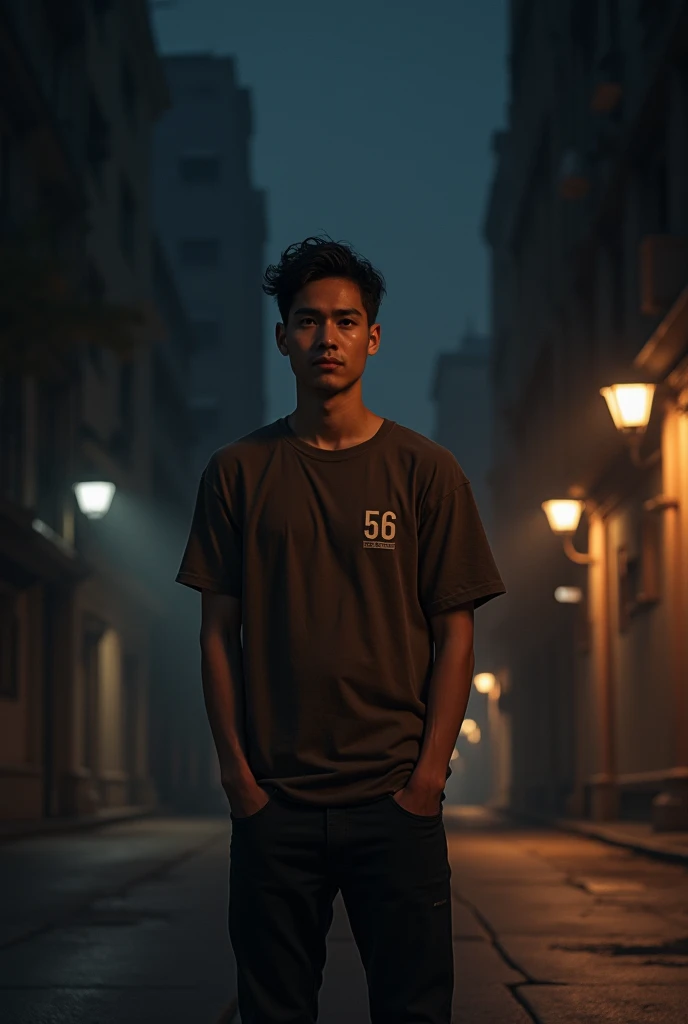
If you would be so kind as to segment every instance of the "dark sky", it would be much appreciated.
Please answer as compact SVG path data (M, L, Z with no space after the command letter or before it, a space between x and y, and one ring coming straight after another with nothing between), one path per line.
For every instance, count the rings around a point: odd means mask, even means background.
M268 191L269 238L266 259L273 262L287 244L320 231L349 241L383 271L389 288L381 310L382 347L365 371L364 396L369 408L430 436L434 426L429 392L436 353L453 349L468 320L480 331L488 326L487 259L480 232L492 164L490 135L503 121L505 97L505 0L353 0L340 4L301 0L181 0L158 9L154 21L162 52L210 52L237 57L240 82L252 90L256 127L253 160L255 182ZM277 308L267 299L266 361L270 419L290 412L295 404L293 378L287 361L278 354L272 337Z

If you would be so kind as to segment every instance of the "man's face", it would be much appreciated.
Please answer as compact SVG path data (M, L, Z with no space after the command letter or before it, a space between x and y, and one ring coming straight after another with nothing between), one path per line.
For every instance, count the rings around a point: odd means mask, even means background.
M368 356L377 353L380 342L380 324L369 325L358 285L349 280L341 278L327 278L307 284L294 298L286 325L278 324L276 328L277 345L282 354L289 357L292 368L299 384L312 390L332 395L347 389L362 377ZM332 360L322 364L320 360Z

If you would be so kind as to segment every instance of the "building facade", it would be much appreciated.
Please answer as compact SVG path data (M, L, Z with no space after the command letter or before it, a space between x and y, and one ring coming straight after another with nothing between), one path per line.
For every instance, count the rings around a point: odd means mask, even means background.
M265 412L263 354L263 294L261 290L265 236L265 202L263 193L252 185L250 163L252 120L249 92L237 84L235 64L231 58L203 54L165 57L165 66L172 104L157 126L153 191L157 228L192 323L195 340L189 391L196 437L195 473L198 477L213 450L263 424Z
M441 353L437 359L431 393L435 409L433 439L453 453L469 480L489 539L493 540L493 517L491 483L493 415L491 377L491 344L489 338L467 328L455 351ZM473 746L461 744L460 759L452 765L456 781L449 791L452 799L462 803L484 803L496 799L501 792L501 759L504 751L506 722L501 719L496 702L472 688L466 716L476 722L481 730L481 742ZM476 618L475 640L476 672L494 672L499 667L494 658L495 640L501 617L501 600L487 605Z
M510 5L510 98L507 128L495 136L496 170L486 215L486 235L491 249L493 361L495 408L493 483L496 551L509 589L499 641L500 670L508 686L503 712L510 717L513 745L508 789L511 804L597 818L645 817L661 828L688 824L688 425L686 414L688 360L688 5L682 0L655 3L590 0L552 5L540 0L514 0ZM652 416L640 448L632 449L614 425L599 389L622 382L656 384ZM574 542L584 558L552 536L540 505L555 497L583 500L586 507ZM561 584L581 589L583 601L577 605L557 604L552 595Z
M150 494L151 341L154 335L149 168L152 124L167 102L166 85L151 37L146 4L141 1L50 4L19 1L2 5L0 20L2 88L0 93L3 242L20 237L34 260L33 287L42 286L41 299L55 301L49 323L33 322L26 312L35 309L29 288L13 310L26 350L38 350L34 363L17 366L6 358L2 367L2 479L0 661L0 815L11 818L82 814L152 802L153 792L148 763L148 697L151 617L156 614L157 596L139 577L128 540L126 516L88 521L77 508L72 484L89 479L106 480L118 487L113 512ZM130 339L132 355L124 360L119 315L130 309L144 313ZM57 262L41 279L35 275L47 253Z
M153 352L151 446L152 468L152 495L146 511L145 545L139 560L147 565L151 587L160 599L160 612L153 623L151 640L150 763L160 806L173 811L210 811L221 805L212 755L212 743L199 676L198 636L199 630L199 602L196 594L177 585L174 579L181 552L185 545L198 482L194 475L194 428L187 390L194 350L194 337L191 322L183 305L162 244L156 238L153 270L155 303L165 329Z

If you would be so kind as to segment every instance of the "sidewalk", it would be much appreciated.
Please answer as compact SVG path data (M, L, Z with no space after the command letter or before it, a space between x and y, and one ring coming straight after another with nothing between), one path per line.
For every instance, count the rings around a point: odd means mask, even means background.
M531 811L521 812L495 808L493 812L507 820L538 824L547 827L592 838L642 854L678 863L688 863L688 831L666 832L655 832L650 823L629 821L596 822L585 819L560 818Z
M100 811L96 814L84 816L26 819L0 821L0 842L9 841L41 836L75 832L133 820L153 815L156 809L153 805L148 806L126 806Z

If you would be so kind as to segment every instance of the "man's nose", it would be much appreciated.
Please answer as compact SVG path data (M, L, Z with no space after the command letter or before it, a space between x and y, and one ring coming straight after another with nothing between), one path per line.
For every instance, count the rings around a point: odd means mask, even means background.
M318 343L327 345L334 343L335 329L334 321L328 319L322 322L319 326L316 335Z

